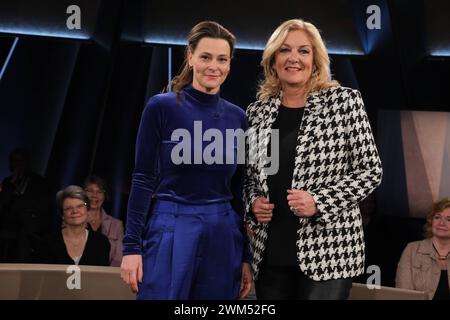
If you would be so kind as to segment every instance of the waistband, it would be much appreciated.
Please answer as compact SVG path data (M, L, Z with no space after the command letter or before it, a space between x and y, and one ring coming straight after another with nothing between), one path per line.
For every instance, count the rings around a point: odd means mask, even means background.
M228 211L232 209L230 202L215 203L207 204L185 204L171 201L155 199L152 211L160 213L167 213L190 214L215 214Z

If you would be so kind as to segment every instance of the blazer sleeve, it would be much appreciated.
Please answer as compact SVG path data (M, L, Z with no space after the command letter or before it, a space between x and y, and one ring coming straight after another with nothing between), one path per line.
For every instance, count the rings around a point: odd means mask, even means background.
M406 248L404 249L397 267L395 283L397 288L401 288L406 289L415 290L412 277L412 256L413 248L411 244L408 244Z
M349 88L348 91L341 92L346 101L348 118L346 127L344 128L347 134L347 143L350 154L350 168L345 176L339 177L335 184L316 190L308 190L314 199L318 210L318 219L327 222L334 221L340 212L347 210L355 206L372 192L380 184L382 176L382 170L381 161L374 140L372 132L360 92Z
M249 242L245 222L245 212L243 195L243 191L245 175L245 163L238 163L236 170L232 178L231 183L231 188L233 196L231 203L234 210L239 215L241 219L240 231L243 237L243 256L242 261L250 263L251 259L251 254ZM245 132L248 127L247 121L245 115L242 115L242 122L241 127Z
M260 190L256 171L250 163L249 158L249 152L251 143L253 143L251 134L247 134L245 147L246 153L246 164L244 184L244 191L245 213L245 221L251 228L258 223L256 219L252 212L252 205L255 200L259 197L264 195L262 190ZM249 105L246 112L248 121L248 128L247 133L251 131L254 125L254 121L253 116L255 111L256 103L254 103Z

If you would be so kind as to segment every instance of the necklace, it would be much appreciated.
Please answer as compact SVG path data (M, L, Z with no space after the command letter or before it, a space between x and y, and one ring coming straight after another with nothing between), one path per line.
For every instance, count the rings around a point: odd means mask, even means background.
M435 250L437 254L439 260L447 260L447 258L450 253L450 251L446 253L448 254L444 255L441 255L437 249L434 243L432 243L433 247Z
M76 249L78 249L83 246L85 245L87 238L87 229L86 231L82 237L77 239L71 238L67 236L65 236L63 237L66 244L70 245Z

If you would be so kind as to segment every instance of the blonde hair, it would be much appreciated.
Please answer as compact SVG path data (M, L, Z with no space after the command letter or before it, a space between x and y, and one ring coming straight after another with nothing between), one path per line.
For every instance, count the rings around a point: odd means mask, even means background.
M207 37L215 39L222 39L228 42L230 49L230 56L232 58L236 39L233 34L217 22L211 21L203 21L194 26L188 34L188 44L186 47L184 61L182 65L181 70L178 75L174 77L171 83L172 90L176 93L178 98L181 90L193 82L193 72L188 63L188 54L189 52L193 53L201 39Z
M450 198L448 197L442 199L435 203L433 205L426 217L426 223L424 227L424 234L425 238L430 238L433 236L432 229L432 222L436 214L440 213L446 209L446 208L450 208Z
M277 53L287 37L290 31L298 30L302 30L306 32L313 48L313 72L311 77L306 86L305 93L307 97L312 92L340 85L336 80L331 80L330 65L330 61L326 47L318 29L311 23L298 19L292 19L284 22L272 33L264 49L261 65L264 70L264 80L260 83L257 95L257 99L265 99L278 96L282 89L281 83L276 72L272 67Z

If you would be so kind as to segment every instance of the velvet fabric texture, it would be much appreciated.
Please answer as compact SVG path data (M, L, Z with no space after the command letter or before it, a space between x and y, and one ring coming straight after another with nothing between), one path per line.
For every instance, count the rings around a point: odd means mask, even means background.
M187 204L205 204L231 202L234 209L237 213L243 216L243 192L244 164L236 164L236 153L234 164L207 164L203 161L198 165L195 160L202 157L204 148L210 143L206 140L198 147L198 135L209 129L218 129L225 138L227 129L247 129L246 113L240 108L221 98L219 94L212 95L201 92L189 86L181 92L179 100L174 93L159 94L150 99L143 112L136 144L136 156L135 167L132 178L132 185L128 205L126 233L124 239L124 255L142 253L142 233L150 206L152 198L177 202ZM172 160L172 150L181 140L172 135L178 129L186 129L191 135L191 164L175 164ZM195 126L201 124L201 132L194 132ZM246 235L245 229L242 224L242 233ZM237 152L236 140L233 148Z

